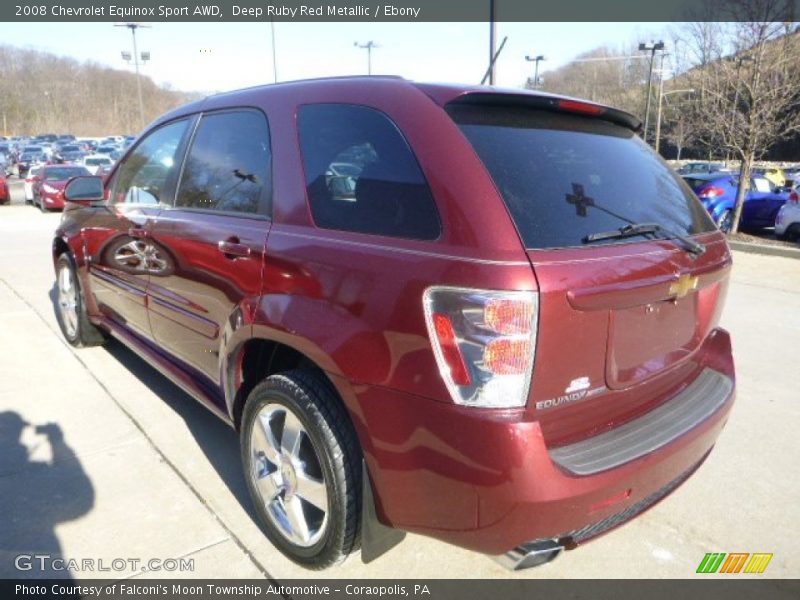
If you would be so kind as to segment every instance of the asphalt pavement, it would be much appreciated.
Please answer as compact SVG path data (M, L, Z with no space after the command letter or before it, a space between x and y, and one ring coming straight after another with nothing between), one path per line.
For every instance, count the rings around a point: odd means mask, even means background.
M22 202L20 184L12 179L13 205L0 207L0 578L53 575L52 571L19 570L20 555L45 554L110 565L114 559L126 568L73 573L74 578L176 576L192 577L353 578L691 578L707 552L763 552L775 554L761 577L798 578L800 499L798 426L800 422L800 260L735 252L734 270L722 324L732 332L737 370L738 402L714 451L694 477L652 510L625 526L542 567L512 574L487 557L411 534L401 546L367 566L356 555L334 569L320 573L307 571L285 559L264 537L255 523L239 461L237 434L119 343L76 351L63 341L55 321L50 243L60 214L44 214ZM133 563L182 558L194 560L192 572L143 572Z

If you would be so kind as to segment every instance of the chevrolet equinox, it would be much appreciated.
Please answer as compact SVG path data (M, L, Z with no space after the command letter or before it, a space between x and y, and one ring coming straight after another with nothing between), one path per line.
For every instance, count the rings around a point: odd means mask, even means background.
M105 178L74 177L65 190L67 206L53 241L58 317L65 338L77 348L116 338L233 427L240 434L243 469L259 522L269 540L291 559L314 570L333 565L358 549L367 563L413 532L490 555L514 569L536 565L632 519L668 495L691 476L712 449L734 401L734 371L729 334L718 326L732 261L726 241L686 184L639 138L640 120L613 108L569 98L517 90L418 84L389 76L316 80L265 86L216 95L177 109L151 124Z

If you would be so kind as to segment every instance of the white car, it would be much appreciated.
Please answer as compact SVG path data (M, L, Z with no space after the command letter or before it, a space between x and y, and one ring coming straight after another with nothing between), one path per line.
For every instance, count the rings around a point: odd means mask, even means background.
M43 165L38 165L34 166L31 166L26 176L24 183L24 187L25 203L32 203L34 198L33 191L33 186L34 180L43 167Z
M84 157L80 162L92 175L96 175L99 169L106 166L111 166L115 163L109 156L100 154L92 154Z
M800 240L800 199L797 191L793 191L790 196L790 199L782 206L777 215L775 225L775 233L776 237L793 240Z

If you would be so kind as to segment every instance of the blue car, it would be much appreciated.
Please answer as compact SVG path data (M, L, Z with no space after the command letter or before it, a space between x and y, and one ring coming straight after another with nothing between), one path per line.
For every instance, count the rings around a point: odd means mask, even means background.
M733 218L733 212L738 184L738 174L699 173L682 176L695 193L720 229L725 232L731 231ZM766 178L756 176L751 178L750 188L745 197L740 224L741 228L751 230L774 226L777 213L789 197L789 192L777 187Z

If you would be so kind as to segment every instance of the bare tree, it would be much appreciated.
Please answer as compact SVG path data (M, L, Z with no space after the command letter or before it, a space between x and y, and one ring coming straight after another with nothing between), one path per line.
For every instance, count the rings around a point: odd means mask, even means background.
M711 36L704 38L686 36L696 52L702 53L712 49L705 57L707 62L701 63L686 76L702 91L693 108L693 120L699 131L698 138L706 144L734 154L741 162L736 202L730 220L730 232L737 233L744 199L748 191L753 162L765 154L772 145L800 130L800 33L791 31L788 25L790 0L733 0L728 6L735 21L724 26L718 25L713 29L704 28ZM687 26L688 34L701 28L697 23Z
M684 148L696 142L697 140L697 133L694 119L679 105L673 110L665 111L665 115L664 120L669 126L664 136L668 142L675 146L677 153L676 160L680 160Z
M641 114L644 106L645 92L643 85L648 75L647 61L639 58L640 53L634 45L624 45L618 48L608 47L600 47L580 55L572 62L562 67L545 73L543 89L547 91L591 100L626 110L634 114Z
M75 60L33 50L0 45L0 126L6 127L2 134L30 135L46 133L71 133L81 136L94 136L135 132L139 122L135 75L127 71L118 70L90 62L81 63ZM191 99L192 95L159 86L146 76L142 82L146 116L152 118Z

